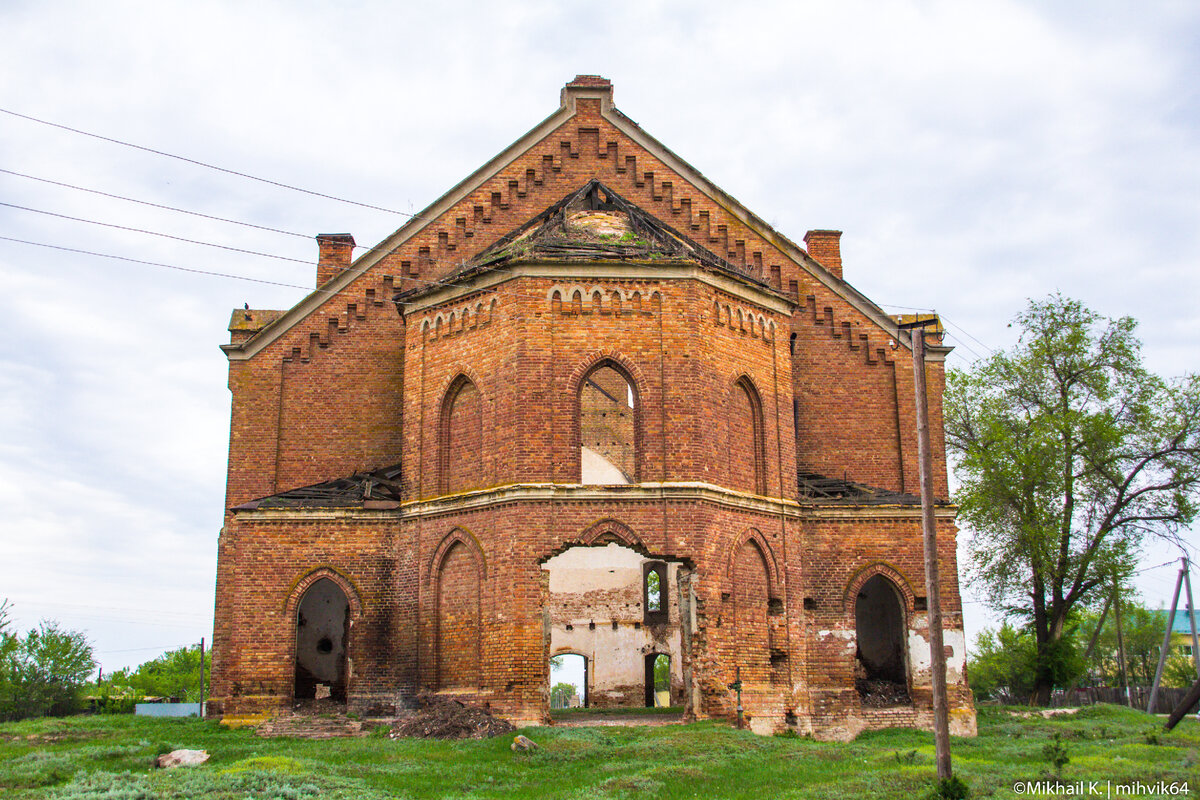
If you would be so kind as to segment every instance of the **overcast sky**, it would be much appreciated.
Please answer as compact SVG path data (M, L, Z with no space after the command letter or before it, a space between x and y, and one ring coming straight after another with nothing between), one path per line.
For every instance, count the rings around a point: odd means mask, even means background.
M418 211L556 109L561 86L580 72L607 76L622 111L795 242L811 228L841 229L846 279L892 313L935 308L950 326L953 366L1013 343L1008 323L1029 298L1060 290L1106 315L1137 317L1148 365L1165 376L1200 370L1200 80L1200 6L1193 2L607 2L515 2L478 4L269 2L6 2L0 5L0 109L401 213ZM0 597L9 597L21 628L47 616L88 631L107 671L211 635L217 533L221 524L229 420L225 329L233 307L288 308L305 290L185 272L0 240ZM0 236L303 287L312 286L318 232L349 232L368 246L401 225L405 217L303 194L0 113ZM299 234L275 233L162 210L20 177L12 172ZM270 254L250 255L16 209L14 205ZM1175 568L1167 565L1139 577L1147 601L1168 602ZM967 590L968 636L991 618ZM1146 552L1147 567L1178 555L1160 547Z

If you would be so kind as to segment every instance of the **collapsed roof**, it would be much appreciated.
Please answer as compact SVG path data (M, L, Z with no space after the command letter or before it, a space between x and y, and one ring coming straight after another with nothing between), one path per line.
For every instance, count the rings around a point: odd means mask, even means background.
M316 508L360 508L389 509L398 507L402 498L401 468L398 464L369 471L359 472L352 475L286 491L247 502L232 508L233 512L269 509Z
M394 299L399 303L437 288L471 278L478 274L522 262L550 262L567 263L610 261L652 262L656 261L689 262L710 270L726 273L774 292L771 287L629 201L597 179L591 179L579 189L544 210L527 222L499 239L491 246L437 283L397 292Z

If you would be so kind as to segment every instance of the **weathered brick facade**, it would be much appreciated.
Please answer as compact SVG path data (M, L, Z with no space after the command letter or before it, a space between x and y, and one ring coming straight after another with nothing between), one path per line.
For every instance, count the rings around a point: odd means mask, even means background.
M616 543L671 566L670 605L685 713L697 717L731 717L736 699L728 686L739 672L751 727L846 738L869 726L932 724L909 334L842 279L837 231L810 232L809 254L764 223L612 107L609 82L584 75L563 89L561 109L356 261L348 234L321 236L317 291L289 311L234 311L229 346L232 417L226 519L219 546L212 709L236 714L289 703L317 678L297 679L297 642L317 641L323 658L344 658L346 698L359 711L409 705L423 691L453 692L523 723L546 719L552 614L547 562L570 547ZM909 703L873 708L856 689L856 605L861 586L874 575L885 575L899 609ZM953 730L973 732L974 716L966 683L952 506L938 509ZM941 418L944 349L931 334L927 369L937 497L948 496ZM346 597L320 624L346 635L298 638L301 600L321 580L321 597ZM586 457L612 463L612 482L584 481ZM567 241L594 218L631 227ZM635 617L594 622L632 626Z

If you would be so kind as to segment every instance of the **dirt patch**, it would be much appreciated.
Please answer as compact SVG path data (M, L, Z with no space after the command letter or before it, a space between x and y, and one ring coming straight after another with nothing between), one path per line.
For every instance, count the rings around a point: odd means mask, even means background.
M483 739L515 731L514 726L505 720L497 718L485 709L469 706L451 698L428 698L422 700L422 708L414 715L396 724L388 736L393 739L405 737L444 739Z
M860 678L855 681L862 707L879 708L910 705L912 701L904 684L885 680L865 680Z

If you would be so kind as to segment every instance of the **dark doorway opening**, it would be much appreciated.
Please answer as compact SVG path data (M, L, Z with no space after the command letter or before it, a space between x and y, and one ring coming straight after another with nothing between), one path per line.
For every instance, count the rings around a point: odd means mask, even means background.
M329 699L345 704L347 696L347 660L350 610L346 595L335 582L327 578L320 578L307 589L298 606L296 622L296 649L294 695L296 700L314 700Z
M881 575L875 575L864 583L858 594L855 611L857 638L855 674L857 689L864 706L886 706L907 704L911 702L908 692L908 680L904 649L905 618L903 605L899 594L891 581Z

